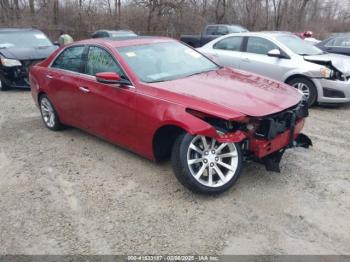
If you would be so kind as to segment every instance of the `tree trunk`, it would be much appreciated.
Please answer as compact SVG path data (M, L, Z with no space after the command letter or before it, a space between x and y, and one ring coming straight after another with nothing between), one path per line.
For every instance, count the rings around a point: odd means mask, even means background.
M35 13L34 0L29 0L29 2L30 14L33 16Z
M15 16L17 23L19 22L20 18L20 13L19 2L18 0L14 0L14 10Z
M53 5L53 23L54 25L58 25L59 17L59 2L58 0L54 0Z

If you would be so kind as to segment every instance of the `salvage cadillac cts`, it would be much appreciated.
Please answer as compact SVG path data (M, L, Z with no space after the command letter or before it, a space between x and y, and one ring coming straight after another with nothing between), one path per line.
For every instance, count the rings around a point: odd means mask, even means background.
M153 160L161 160L171 156L175 175L182 184L196 192L210 194L223 192L237 182L243 160L254 160L264 163L268 170L278 171L280 158L286 148L297 145L308 147L312 142L301 133L308 110L300 92L290 86L253 74L220 67L196 51L174 40L166 38L140 38L116 41L103 39L78 42L57 51L49 58L31 69L30 80L33 98L40 108L44 123L50 130L59 130L63 124L78 127Z

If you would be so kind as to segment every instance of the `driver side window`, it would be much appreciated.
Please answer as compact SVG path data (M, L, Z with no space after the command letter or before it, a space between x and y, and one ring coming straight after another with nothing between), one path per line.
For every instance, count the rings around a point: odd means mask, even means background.
M246 52L251 53L259 54L263 55L267 55L268 52L274 49L279 49L279 47L270 41L266 39L259 37L249 37L248 39L247 48Z
M85 73L89 75L95 76L97 73L106 72L114 72L119 74L122 78L126 79L125 75L121 68L107 51L101 48L94 46L90 46L89 49L86 65L85 69Z

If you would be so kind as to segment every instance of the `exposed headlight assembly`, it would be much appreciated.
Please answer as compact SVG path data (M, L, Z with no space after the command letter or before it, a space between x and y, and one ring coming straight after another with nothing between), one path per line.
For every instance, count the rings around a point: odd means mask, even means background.
M333 75L333 70L330 69L326 67L322 67L320 70L320 73L323 78L331 78Z
M14 59L0 58L1 64L6 67L11 67L20 66L22 65L20 61Z

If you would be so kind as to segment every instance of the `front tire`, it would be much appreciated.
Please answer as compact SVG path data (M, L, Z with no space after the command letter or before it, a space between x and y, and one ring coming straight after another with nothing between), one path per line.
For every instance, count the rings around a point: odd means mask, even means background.
M297 77L288 81L287 84L288 84L298 89L304 93L304 95L307 99L307 100L309 107L313 106L315 103L317 99L317 90L315 86L312 81L304 77Z
M40 96L39 103L42 119L46 127L51 130L56 131L62 129L62 125L59 119L57 112L54 107L48 96L44 94Z
M198 135L196 137L186 133L180 135L176 140L173 147L172 156L172 164L175 175L181 184L182 184L193 192L210 195L222 193L235 184L239 177L241 171L242 161L242 155L240 145L237 143L221 143L212 138Z

